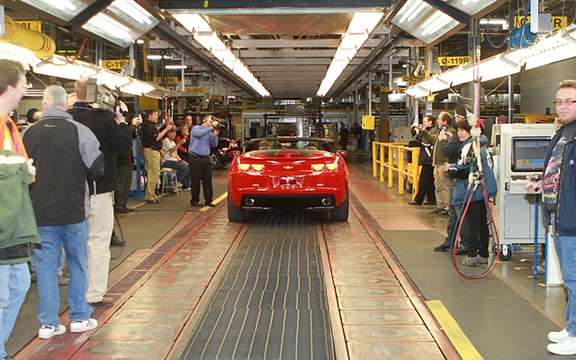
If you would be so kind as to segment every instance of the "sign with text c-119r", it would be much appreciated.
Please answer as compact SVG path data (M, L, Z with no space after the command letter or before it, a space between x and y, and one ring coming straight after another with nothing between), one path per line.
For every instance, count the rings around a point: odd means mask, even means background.
M447 66L445 67L453 66L457 66L469 63L471 61L471 57L469 56L448 56L446 57L438 57L437 59L437 63L441 66Z

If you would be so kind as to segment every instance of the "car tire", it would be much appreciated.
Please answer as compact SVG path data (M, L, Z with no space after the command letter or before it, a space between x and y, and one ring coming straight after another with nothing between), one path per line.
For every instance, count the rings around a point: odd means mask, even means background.
M210 161L212 169L217 169L220 165L220 160L218 154L215 153L211 153L209 156Z
M349 208L349 202L348 193L345 200L343 204L339 206L334 208L332 211L332 221L337 222L347 222L348 220Z
M230 196L229 196L227 200L227 206L228 216L229 222L244 222L245 220L245 212L243 209L235 207L232 202Z

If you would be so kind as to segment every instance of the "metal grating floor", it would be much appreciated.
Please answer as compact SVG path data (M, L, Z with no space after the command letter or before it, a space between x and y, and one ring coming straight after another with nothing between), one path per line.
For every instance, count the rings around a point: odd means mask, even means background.
M316 230L317 225L302 215L271 214L262 217L248 225L248 231L228 260L215 292L192 334L182 359L335 359Z

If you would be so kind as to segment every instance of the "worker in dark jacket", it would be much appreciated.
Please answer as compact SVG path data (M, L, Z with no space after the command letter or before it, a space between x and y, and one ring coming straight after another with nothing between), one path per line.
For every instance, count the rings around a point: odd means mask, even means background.
M10 336L30 285L30 272L27 264L30 259L32 249L40 241L28 192L28 183L32 181L35 169L27 158L27 153L21 139L16 125L9 116L10 111L15 110L26 91L26 72L19 62L7 60L0 60L0 319L0 359L6 359L10 358L6 352L5 345Z
M118 213L126 213L129 211L127 206L132 176L133 155L132 152L132 141L123 143L124 147L118 152L117 163L117 184L115 192L115 199L114 210ZM132 138L132 131L126 122L123 114L119 113L115 115L118 120L119 126L119 131L123 132L126 138Z
M545 161L543 178L537 185L531 184L532 188L541 189L545 211L553 226L553 234L563 279L568 295L568 303L566 307L566 327L562 330L548 333L548 340L554 344L548 345L547 350L555 355L576 355L576 192L576 80L565 80L559 84L554 102L562 125L550 142L549 148Z
M34 207L39 232L42 238L42 248L34 251L34 263L36 268L39 299L38 308L38 318L41 324L38 335L42 340L66 333L66 327L59 322L59 310L60 304L57 271L63 245L70 273L68 293L68 301L70 308L70 331L75 332L87 331L97 327L97 321L91 318L92 310L86 300L87 276L87 247L88 235L87 212L89 195L87 185L87 178L98 178L104 174L104 165L103 156L99 149L100 145L93 133L85 126L73 120L72 116L66 112L67 104L67 93L61 86L49 86L45 91L43 99L44 110L41 120L27 130L24 136L25 146L37 167L36 181L31 188L31 196Z
M434 168L432 164L433 145L423 138L422 130L426 130L428 134L432 136L436 135L437 129L434 128L434 120L432 116L428 115L423 118L423 123L417 127L415 139L419 142L420 147L419 158L419 164L421 168L418 181L418 191L413 201L409 202L410 205L422 205L426 197L428 201L428 205L436 205L434 178Z
M93 132L100 143L100 149L104 155L105 171L104 176L90 185L90 211L88 217L89 232L88 249L88 280L87 301L93 304L110 303L112 299L105 296L107 289L110 258L110 243L113 230L114 214L114 192L117 181L117 159L118 153L124 150L131 142L131 137L127 133L120 130L113 112L97 109L93 109L87 101L88 95L88 79L81 79L76 82L75 87L77 101L69 112L75 120L86 126Z

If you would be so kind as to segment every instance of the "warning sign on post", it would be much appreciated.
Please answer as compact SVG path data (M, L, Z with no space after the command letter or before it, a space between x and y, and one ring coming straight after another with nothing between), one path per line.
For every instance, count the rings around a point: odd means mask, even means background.
M367 130L374 130L375 126L375 117L372 115L366 115L366 114L362 116L362 129Z
M106 60L102 60L102 67L106 69L113 70L122 70L123 67L129 64L129 60L127 59L110 59Z
M564 28L568 26L568 17L566 16L552 16L551 18L552 26L554 30L558 30ZM514 27L517 28L521 26L526 23L527 19L530 20L530 16L527 18L523 16L515 16L514 21Z
M438 57L437 59L437 63L441 66L447 66L445 67L454 66L458 66L469 63L471 61L471 57L469 56L449 56L447 57Z

